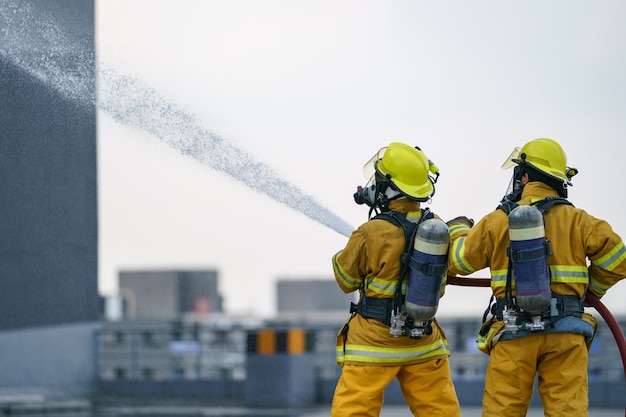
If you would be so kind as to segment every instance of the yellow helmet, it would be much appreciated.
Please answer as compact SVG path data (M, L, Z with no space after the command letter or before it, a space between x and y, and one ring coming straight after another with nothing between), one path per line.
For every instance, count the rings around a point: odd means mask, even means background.
M438 176L439 172L437 167L427 158L423 151L418 148L403 143L393 142L388 146L383 148L372 157L364 169L366 178L370 178L375 173L389 180L392 187L408 198L420 201L426 201L434 195L435 190L434 181L429 175L430 172Z
M507 160L502 167L506 169L514 165L519 165L524 163L529 165L542 173L567 184L571 185L569 181L577 172L576 169L568 167L566 155L559 143L550 138L538 138L526 143L521 149L516 148Z

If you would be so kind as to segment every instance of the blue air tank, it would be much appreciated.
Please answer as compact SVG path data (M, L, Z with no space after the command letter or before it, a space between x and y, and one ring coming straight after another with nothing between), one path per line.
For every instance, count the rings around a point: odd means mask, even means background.
M447 269L447 257L449 241L449 229L443 221L436 219L428 219L419 224L414 242L414 248L410 262L409 278L405 301L405 312L416 322L421 322L433 319L437 311L443 277Z
M545 237L544 218L539 209L526 205L515 207L509 215L509 233L510 241L509 256L512 262L513 276L515 284L515 297L518 306L531 315L538 315L549 310L551 301L550 274L547 257L551 255L550 246Z

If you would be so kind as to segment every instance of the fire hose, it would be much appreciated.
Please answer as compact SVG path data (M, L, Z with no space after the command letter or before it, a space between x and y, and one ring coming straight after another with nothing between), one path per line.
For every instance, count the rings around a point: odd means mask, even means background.
M587 292L585 299L585 303L596 309L605 321L614 337L618 347L621 357L624 370L624 374L626 379L626 339L618 323L612 314L597 296ZM447 283L451 285L481 287L490 287L490 279L486 278L468 278L464 277L448 276L447 279Z

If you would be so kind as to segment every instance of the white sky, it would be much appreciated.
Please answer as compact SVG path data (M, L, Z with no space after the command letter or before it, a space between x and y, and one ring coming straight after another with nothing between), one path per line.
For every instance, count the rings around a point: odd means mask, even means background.
M537 137L552 137L563 145L570 165L579 168L569 200L597 217L608 220L617 232L626 237L622 175L626 130L626 3L618 1L469 1L187 0L97 0L97 50L100 60L150 85L198 117L211 130L259 159L354 227L367 220L367 207L355 205L352 195L358 185L365 185L361 166L381 147L394 140L420 146L442 171L431 209L445 219L463 214L477 219L495 208L506 189L512 172L499 169L513 148ZM274 314L276 278L332 278L331 256L345 245L347 238L254 190L254 184L242 184L177 153L155 138L120 125L99 112L100 289L103 294L115 293L119 269L217 268L228 313ZM439 306L439 315L480 315L489 301L489 289L449 287ZM626 283L621 282L602 299L615 315L626 314Z

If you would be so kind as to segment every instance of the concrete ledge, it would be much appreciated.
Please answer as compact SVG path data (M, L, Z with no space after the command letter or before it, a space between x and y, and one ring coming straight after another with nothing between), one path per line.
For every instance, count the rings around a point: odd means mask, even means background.
M66 412L87 411L92 409L92 403L86 398L81 398L69 397L61 393L57 393L41 388L34 388L8 389L4 389L0 390L0 415L9 414L25 414L59 412Z
M99 395L103 397L138 398L191 398L211 400L220 399L226 402L244 398L245 381L226 381L222 380L206 381L179 380L159 381L114 380L113 380L111 381L99 381L97 386Z

